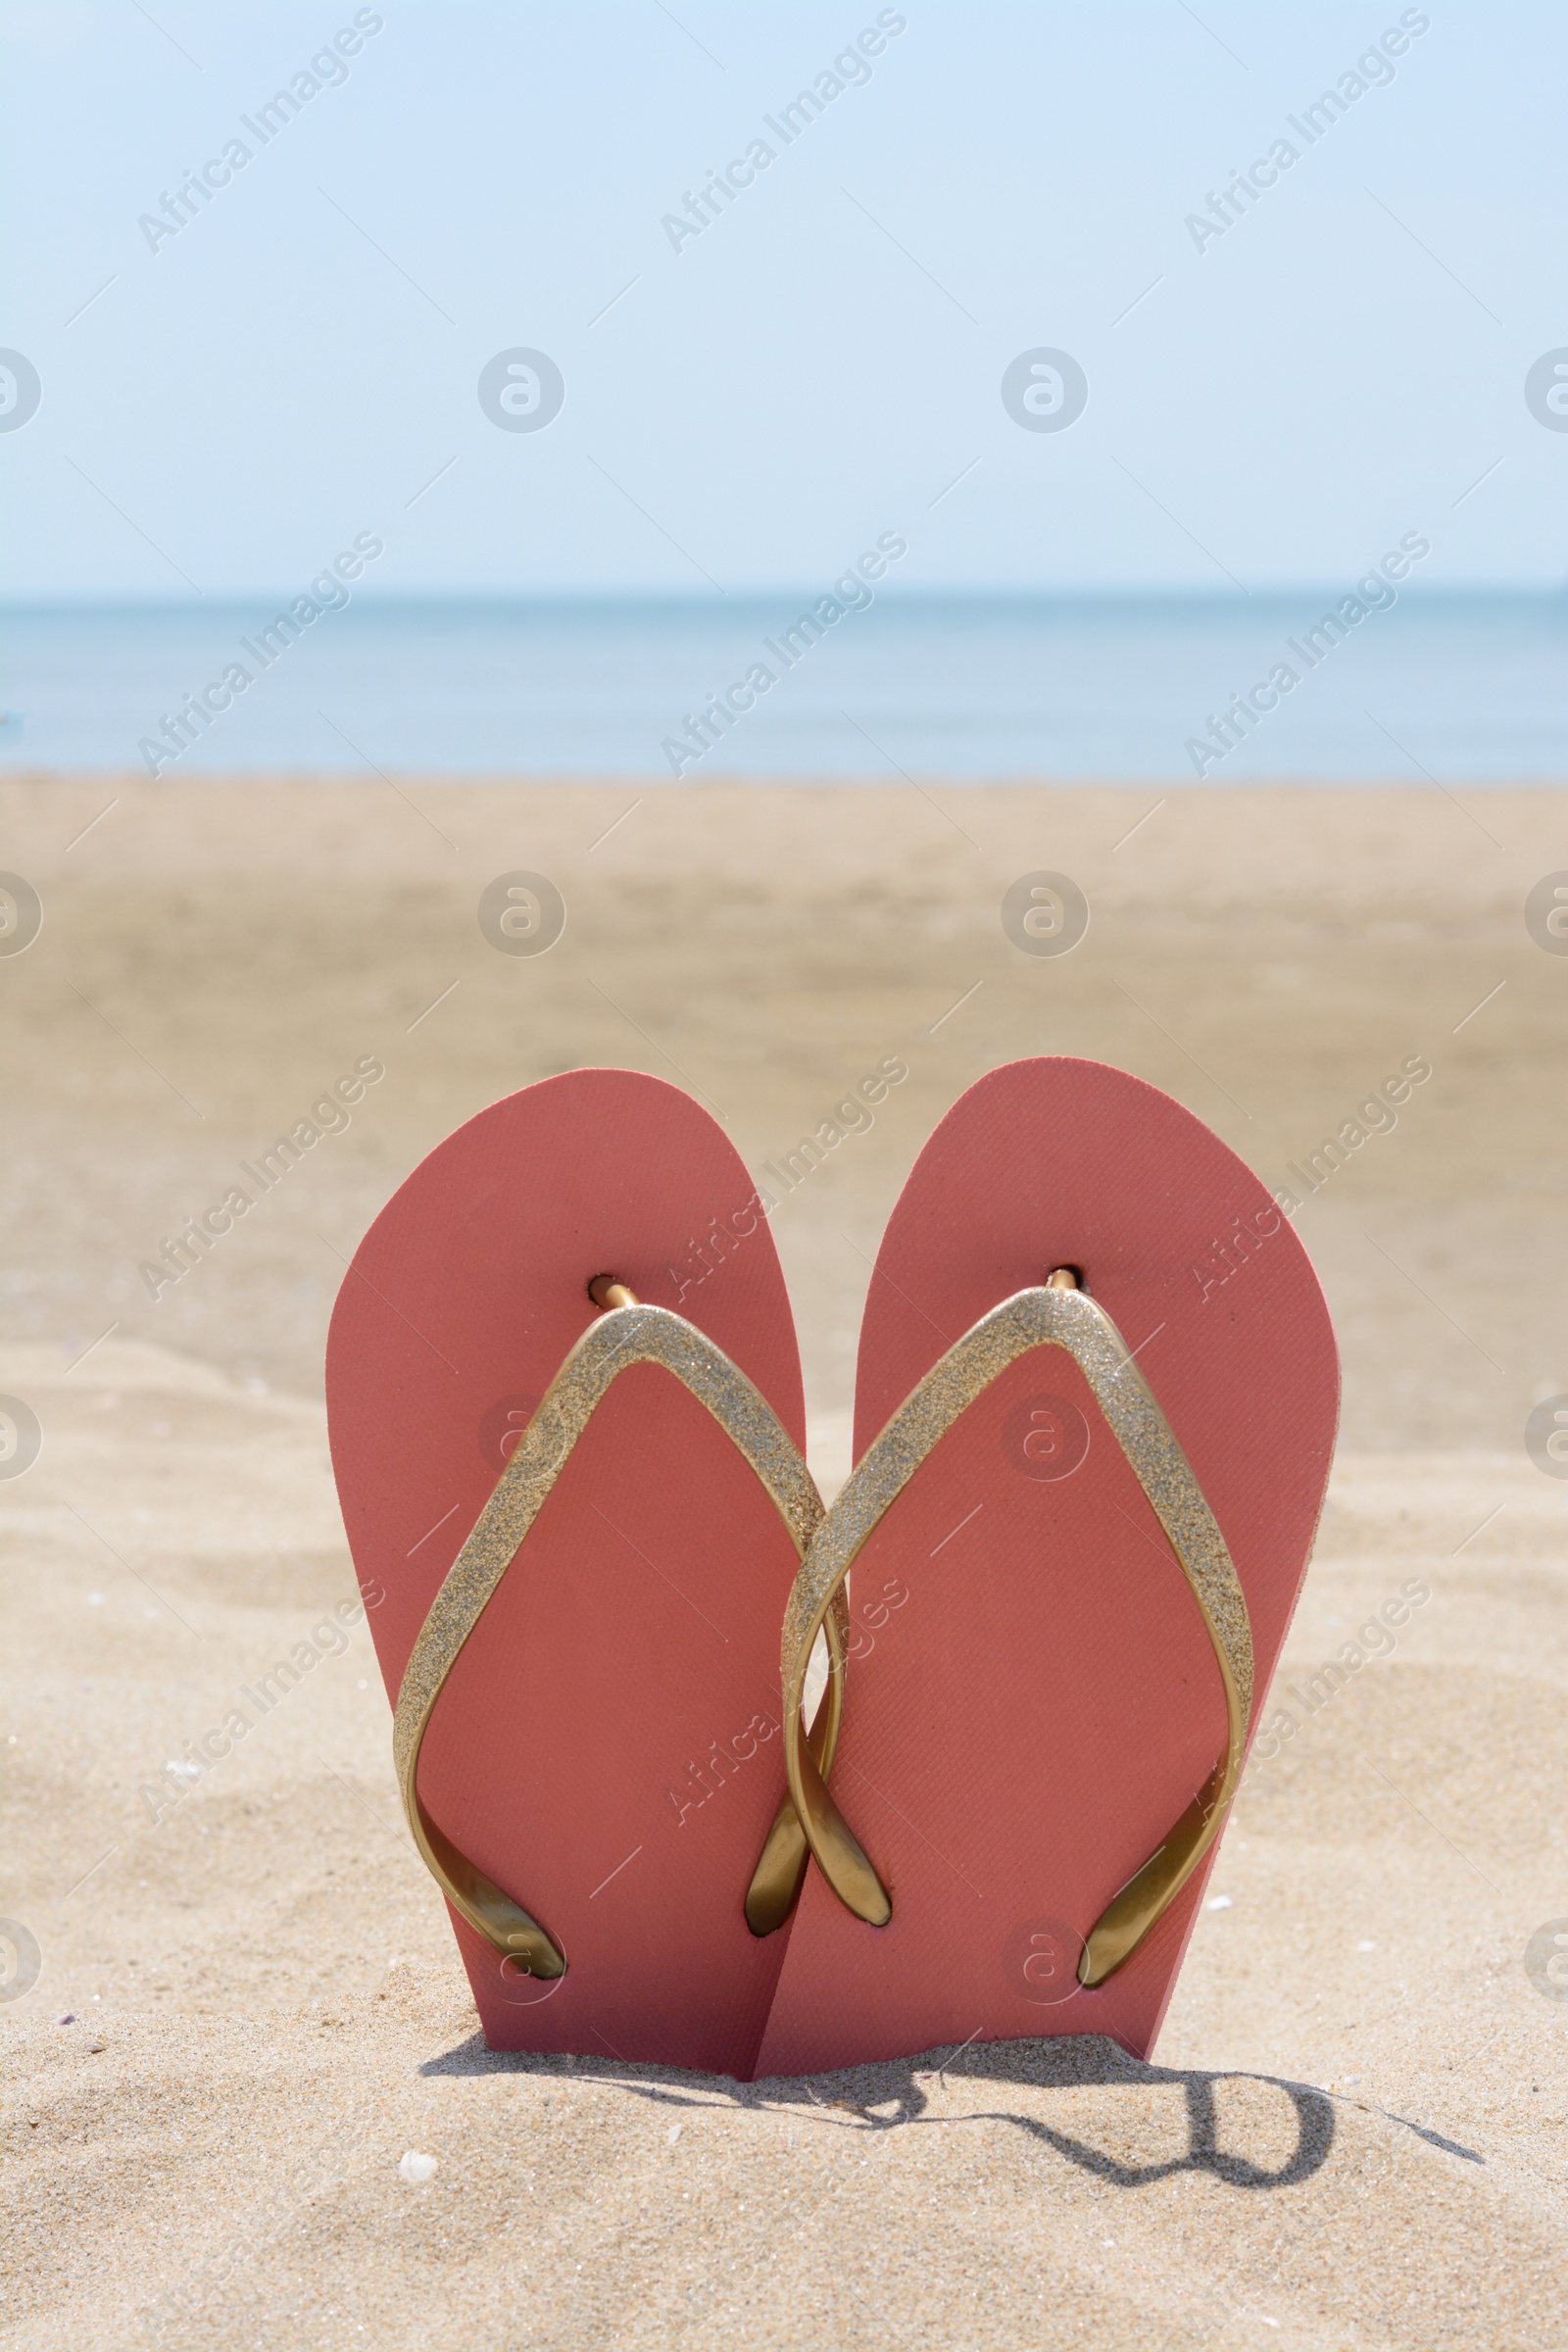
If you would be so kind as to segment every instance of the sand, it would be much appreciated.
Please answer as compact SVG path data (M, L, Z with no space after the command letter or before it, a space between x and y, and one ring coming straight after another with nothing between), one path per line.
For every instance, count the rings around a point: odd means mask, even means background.
M0 1388L30 1402L45 1430L40 1460L0 1492L6 1562L4 1912L38 1940L37 1984L0 2008L6 2071L6 2341L20 2346L441 2344L1539 2347L1568 2336L1568 2002L1524 1964L1537 1931L1568 1916L1568 1493L1524 1451L1530 1405L1568 1387L1559 1051L1568 961L1541 953L1522 922L1525 892L1568 860L1568 805L1547 792L1153 792L383 785L330 780L259 786L24 780L4 787L4 860L43 894L45 929L25 956L2 959L10 1226ZM390 1718L364 1628L155 1825L138 1792L353 1588L325 1452L320 1346L343 1257L406 1169L474 1107L552 1070L601 1060L657 1070L711 1100L754 1167L814 1126L862 1068L898 1053L911 1076L776 1213L807 1366L813 1462L826 1491L845 1475L854 1345L869 1253L919 1142L957 1091L994 1062L1040 1050L1097 1054L1166 1086L1277 1185L1408 1054L1434 1073L1298 1213L1340 1331L1347 1390L1332 1501L1280 1676L1298 1687L1407 1579L1429 1590L1390 1655L1370 1661L1249 1775L1153 2064L1097 2042L1010 2042L804 2082L745 2084L604 2063L495 2059L485 2050L439 1904L403 1833L390 1765ZM154 1304L135 1267L362 1054L388 1074L240 1229ZM1093 906L1089 937L1059 960L1020 956L997 919L1004 889L1041 866L1073 874ZM568 903L565 936L539 959L497 956L474 922L481 888L513 867L549 873Z

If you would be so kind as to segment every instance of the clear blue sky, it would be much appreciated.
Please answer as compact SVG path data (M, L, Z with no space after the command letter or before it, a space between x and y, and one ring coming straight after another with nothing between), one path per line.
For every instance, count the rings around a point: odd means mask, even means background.
M43 399L30 423L0 438L5 597L242 595L301 584L361 532L386 541L364 593L742 590L830 577L885 531L909 539L908 586L1221 588L1352 578L1408 530L1431 535L1433 584L1558 581L1568 437L1535 422L1522 393L1530 363L1568 340L1561 122L1568 14L1542 6L1186 6L715 5L491 6L386 0L381 27L266 146L241 124L356 21L350 0L261 6L46 0L7 9L3 174L14 238L0 338L37 368ZM1064 432L1021 430L1000 397L1007 363L1038 346L1067 351L1088 375L1087 411ZM544 431L498 430L476 397L485 362L514 346L545 351L563 372L565 405ZM789 146L765 124L882 14L907 24ZM1287 124L1404 18L1431 24L1311 146ZM1242 218L1199 247L1185 219L1283 137L1300 154ZM710 225L674 246L661 220L760 138L776 156ZM238 137L252 159L156 252L137 220Z

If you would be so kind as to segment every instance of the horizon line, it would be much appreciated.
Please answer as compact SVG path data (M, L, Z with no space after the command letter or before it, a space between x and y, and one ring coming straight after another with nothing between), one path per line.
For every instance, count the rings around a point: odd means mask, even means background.
M347 601L387 611L402 606L550 608L610 607L714 612L761 603L810 601L826 592L821 586L761 585L714 593L654 588L429 588L361 590ZM909 585L882 589L873 603L921 604L1057 605L1069 603L1144 603L1245 608L1262 598L1315 598L1348 593L1342 582L1298 579L1265 583L1248 595L1201 586L1145 586L1075 584L1053 586ZM84 591L32 596L0 596L0 616L17 617L66 612L196 612L291 600L308 591L308 587L236 587L194 596ZM1506 580L1402 583L1402 596L1428 601L1482 597L1545 601L1568 596L1568 578L1549 582Z

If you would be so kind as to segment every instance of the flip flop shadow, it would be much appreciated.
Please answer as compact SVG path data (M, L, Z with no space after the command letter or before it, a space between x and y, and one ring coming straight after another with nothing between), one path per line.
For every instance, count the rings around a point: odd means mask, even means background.
M1326 2164L1337 2132L1333 2099L1315 2086L1243 2070L1172 2069L1136 2061L1102 2036L1006 2041L850 2069L811 2078L772 2079L747 2083L671 2069L626 2065L612 2053L601 2059L491 2052L477 2036L421 2066L425 2076L461 2076L512 2071L615 2083L629 2094L657 2106L795 2112L824 2128L877 2132L931 2124L949 2130L983 2122L1004 2122L1111 2186L1136 2189L1184 2172L1206 2173L1241 2190L1278 2189L1303 2182ZM1188 2145L1182 2154L1139 2161L1004 2105L943 2113L944 2086L962 2082L1051 2089L1100 2085L1123 2089L1177 2084L1185 2095ZM1271 2166L1220 2147L1215 2086L1226 2082L1256 2082L1279 2089L1295 2111L1296 2145L1283 2163ZM1437 2136L1406 2123L1426 2140Z

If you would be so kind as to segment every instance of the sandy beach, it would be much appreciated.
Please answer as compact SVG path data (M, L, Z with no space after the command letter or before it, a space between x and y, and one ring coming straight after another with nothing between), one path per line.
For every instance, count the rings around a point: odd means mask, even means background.
M21 778L3 785L4 864L38 890L44 927L26 954L2 958L9 1223L0 1386L37 1414L43 1451L0 1495L6 1561L4 1914L37 1940L37 1982L0 2006L7 2080L6 2340L20 2347L534 2344L1385 2348L1546 2346L1568 2336L1568 1960L1547 1975L1539 1932L1568 1919L1568 1489L1530 1460L1525 1416L1568 1385L1560 1054L1568 965L1526 931L1525 894L1568 859L1565 803L1552 791L988 789L146 780ZM591 2060L496 2058L485 2049L441 1905L401 1823L386 1703L363 1622L318 1641L319 1664L246 1744L154 1821L140 1791L355 1590L327 1459L320 1360L334 1290L366 1225L419 1156L482 1104L551 1072L594 1062L653 1070L706 1100L754 1170L812 1130L861 1071L896 1054L910 1075L774 1214L802 1342L814 1471L828 1494L847 1475L855 1343L871 1254L906 1170L937 1117L986 1068L1037 1052L1098 1056L1168 1089L1279 1189L1407 1056L1432 1067L1391 1127L1350 1150L1295 1215L1335 1315L1346 1387L1332 1495L1280 1679L1299 1686L1401 1587L1427 1592L1398 1635L1250 1768L1159 2046L1147 2066L1099 2041L1009 2041L811 2080L746 2084ZM137 1270L357 1060L386 1072L232 1234L154 1300ZM1019 954L998 915L1009 884L1042 867L1071 875L1092 907L1083 944L1057 959ZM486 885L514 868L550 876L568 910L560 944L538 958L496 954L474 914Z

